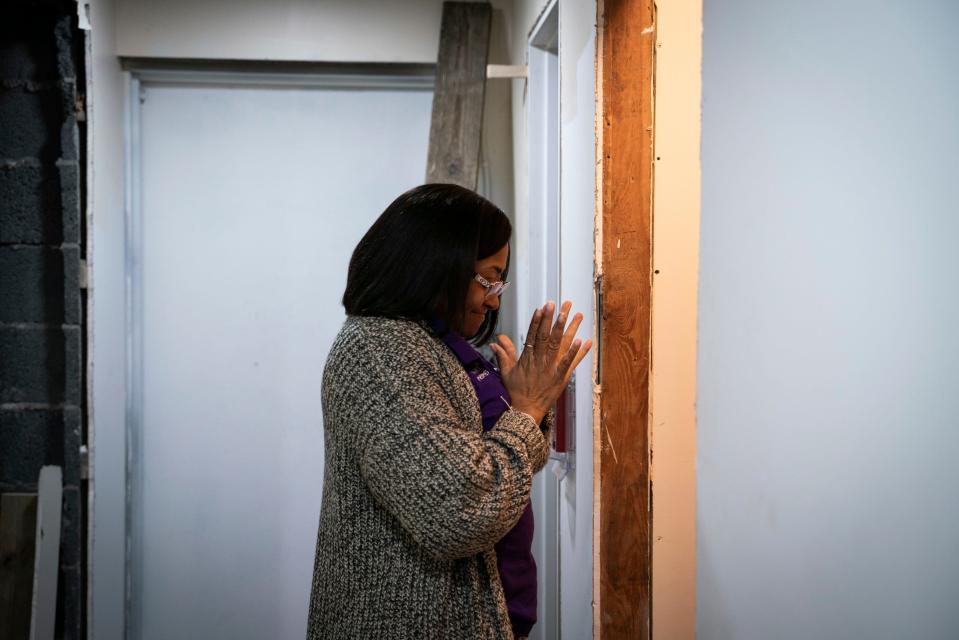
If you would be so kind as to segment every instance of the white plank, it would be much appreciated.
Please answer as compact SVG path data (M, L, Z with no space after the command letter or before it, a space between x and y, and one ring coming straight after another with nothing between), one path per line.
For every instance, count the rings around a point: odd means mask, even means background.
M62 500L62 469L58 466L44 466L40 473L38 491L39 500L37 511L36 546L30 639L35 640L53 640L55 628Z

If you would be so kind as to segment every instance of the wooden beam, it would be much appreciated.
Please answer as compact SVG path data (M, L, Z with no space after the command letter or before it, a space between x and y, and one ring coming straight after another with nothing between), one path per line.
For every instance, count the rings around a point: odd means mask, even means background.
M651 591L649 437L649 388L652 264L653 95L655 39L655 7L652 0L600 0L597 88L601 118L601 203L600 275L603 305L600 311L599 492L599 564L597 634L603 640L647 640L651 633Z
M483 2L444 2L432 113L427 165L426 181L453 183L472 189L476 188L478 172L491 20L490 4Z

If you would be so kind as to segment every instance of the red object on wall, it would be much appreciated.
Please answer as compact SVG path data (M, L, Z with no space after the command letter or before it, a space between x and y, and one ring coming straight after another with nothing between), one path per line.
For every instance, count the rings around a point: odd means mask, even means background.
M568 449L569 417L570 413L568 403L574 401L570 396L571 390L571 386L567 386L557 401L555 412L555 421L553 437L553 449L558 453L566 453Z

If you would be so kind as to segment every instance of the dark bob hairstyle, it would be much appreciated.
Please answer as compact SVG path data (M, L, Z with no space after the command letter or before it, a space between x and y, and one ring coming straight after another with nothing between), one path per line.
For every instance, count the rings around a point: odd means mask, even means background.
M450 326L464 316L466 299L474 274L475 262L493 255L509 242L512 224L500 209L483 197L465 188L451 184L426 184L407 191L395 199L378 218L357 245L351 257L343 302L347 315L430 321L435 316ZM491 338L497 323L498 311L490 311L476 336L466 336L476 344L483 344Z

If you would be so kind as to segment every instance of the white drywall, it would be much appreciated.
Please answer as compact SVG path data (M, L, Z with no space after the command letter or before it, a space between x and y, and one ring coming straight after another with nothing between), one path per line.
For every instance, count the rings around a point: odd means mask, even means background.
M959 627L959 468L954 460L959 449L959 251L959 174L955 155L959 146L959 7L955 3L875 1L772 3L756 0L705 3L704 28L702 243L699 310L697 592L699 637L709 640L783 638L954 638Z
M118 51L122 56L271 60L370 62L435 62L438 48L442 0L407 0L388 2L376 0L184 0L118 0L116 18Z
M88 636L108 640L123 638L124 633L125 473L125 369L126 365L125 314L124 125L125 86L116 51L113 0L98 0L91 3L88 61L88 106L87 121L89 168L88 177L88 263L90 270L88 349L91 362L88 366L88 382L90 457L89 597Z

